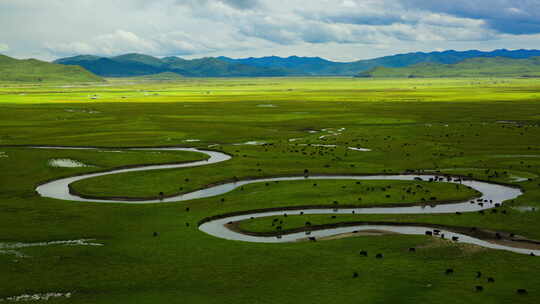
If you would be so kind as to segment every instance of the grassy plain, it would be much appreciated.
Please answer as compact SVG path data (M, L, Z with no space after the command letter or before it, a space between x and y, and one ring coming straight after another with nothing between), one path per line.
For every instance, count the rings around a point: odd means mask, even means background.
M353 221L386 221L431 223L501 230L540 240L540 212L518 212L518 206L540 207L540 80L528 79L440 79L380 80L336 78L252 78L246 79L185 79L173 82L147 82L120 78L101 85L0 85L0 242L31 242L88 238L105 245L100 247L54 246L21 248L27 259L0 253L0 299L25 293L74 292L72 298L49 300L54 303L275 303L535 303L540 297L539 258L447 242L420 236L368 236L313 243L255 244L216 239L197 230L197 223L210 215L280 206L345 203L366 205L405 202L419 202L429 194L406 195L405 188L417 186L411 182L367 182L335 181L301 182L256 184L220 196L181 203L149 205L109 205L67 202L39 197L34 190L37 184L54 178L134 164L182 162L205 157L194 153L134 151L129 153L31 149L21 145L99 146L109 151L132 146L189 146L215 149L233 155L232 161L196 168L122 174L81 181L74 186L81 193L104 196L124 195L136 197L178 193L237 178L303 174L306 169L312 174L356 174L397 173L412 169L444 172L521 186L526 193L504 207L508 214L418 215L391 215L289 216L284 222L284 229L302 227L307 220L317 224ZM453 185L425 185L440 202L476 195L464 187L457 192ZM78 168L52 168L46 164L52 158L70 158L94 166ZM271 231L270 218L243 222L242 229L263 232ZM359 250L384 253L384 259L360 258ZM529 295L516 295L517 288L527 288ZM346 147L369 148L370 152L353 151ZM273 145L245 145L251 141L265 142ZM484 285L484 292L474 292L475 285ZM446 268L454 268L454 275L444 275ZM418 247L417 253L408 253L408 247ZM486 283L487 276L496 278L495 283ZM475 271L485 274L478 280ZM351 278L355 270L360 278Z

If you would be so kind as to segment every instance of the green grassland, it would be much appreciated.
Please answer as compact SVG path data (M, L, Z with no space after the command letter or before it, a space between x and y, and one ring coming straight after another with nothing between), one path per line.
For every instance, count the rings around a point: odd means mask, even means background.
M487 78L424 79L368 79L346 78L259 78L231 79L227 78L217 79L188 78L173 83L161 82L141 82L134 78L109 78L107 83L98 86L84 85L24 85L0 84L0 102L32 104L48 103L77 104L84 103L84 107L91 107L95 104L106 103L175 103L180 100L184 103L193 102L253 102L258 104L268 104L281 101L286 102L295 101L291 106L302 107L311 107L310 102L350 102L354 101L371 102L428 102L439 101L443 102L504 101L536 101L540 96L536 88L538 83L537 79ZM277 115L286 115L274 109ZM182 104L177 106L193 106L188 104Z
M508 213L425 215L318 215L282 217L284 230L304 227L306 221L317 224L369 221L421 223L483 228L514 233L540 241L540 211L519 212L519 206L540 207L540 79L382 79L310 78L186 79L169 81L110 79L103 85L23 84L0 83L0 243L90 239L105 245L99 247L57 246L21 248L27 259L0 253L0 299L14 295L53 292L74 292L71 299L51 299L52 303L465 303L536 303L540 297L540 258L415 236L392 235L355 237L328 241L281 244L255 244L218 239L197 230L197 223L210 216L265 208L314 205L352 205L425 204L433 195L438 203L476 197L474 190L454 185L399 181L306 181L252 184L219 196L179 203L144 205L78 203L42 198L33 190L39 184L54 178L139 164L183 162L206 158L201 154L184 152L120 151L122 147L178 146L208 148L232 154L232 160L210 166L118 174L80 181L73 188L86 195L142 197L181 193L234 179L275 176L313 174L379 174L421 170L467 176L521 187L525 194L501 208ZM240 222L240 228L252 232L273 232L272 217ZM90 150L35 150L25 145L101 146L105 152ZM92 166L77 168L55 168L48 166L49 159L73 159ZM516 295L517 288L527 288L529 295ZM360 258L359 250L370 251L370 258ZM346 147L369 148L370 152L353 151ZM251 141L265 142L270 145L245 145ZM484 285L484 292L474 292L475 285ZM454 275L444 275L446 268L454 268ZM375 260L374 253L384 253L384 259ZM486 283L486 277L495 277L495 283ZM408 252L409 247L417 247L416 253ZM477 270L485 275L477 280Z

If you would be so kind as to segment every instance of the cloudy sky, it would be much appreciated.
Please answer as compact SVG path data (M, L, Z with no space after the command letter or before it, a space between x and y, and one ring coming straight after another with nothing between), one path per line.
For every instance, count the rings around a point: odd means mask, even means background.
M540 0L152 0L0 0L0 53L20 58L34 57L48 60L78 54L116 55L133 52L162 56L174 55L188 58L223 55L237 57L279 55L319 56L338 61L348 61L414 51L431 51L449 49L463 50L472 49L490 50L500 48L516 49L521 48L540 49Z

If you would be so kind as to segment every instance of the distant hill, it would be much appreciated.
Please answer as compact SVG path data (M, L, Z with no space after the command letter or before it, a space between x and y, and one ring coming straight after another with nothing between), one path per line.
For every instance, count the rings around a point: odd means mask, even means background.
M275 68L281 69L289 75L317 75L332 74L332 72L328 72L329 69L340 69L338 68L347 65L344 63L334 62L317 57L305 57L291 56L286 58L274 56L255 58L254 57L239 59L234 59L226 57L218 57L218 59L228 62L241 64L258 67Z
M187 60L176 57L166 57L161 60L167 64L167 68L171 71L189 77L247 77L280 76L287 76L287 72L282 69L269 67L260 67L247 65L239 63L233 63L210 57L198 59Z
M252 57L240 59L234 59L222 56L217 58L228 62L240 63L253 66L270 67L296 68L300 66L312 66L329 64L336 63L331 61L326 60L319 57L305 57L291 56L286 58L274 56L256 58Z
M384 77L407 78L428 77L432 78L441 77L540 77L540 57L533 57L525 59L520 59L496 57L492 58L475 58L467 59L461 62L450 64L446 64L427 62L421 63L407 67L396 68L378 67L368 71L358 74L358 77Z
M540 50L508 50L502 49L489 52L484 52L476 50L466 51L457 51L451 50L440 52L431 52L427 53L421 52L394 55L371 59L345 63L329 61L318 57L298 57L294 56L286 58L277 57L273 56L271 57L236 59L232 59L225 57L219 57L219 59L256 66L275 67L282 67L287 69L297 75L338 76L349 76L378 67L404 67L425 62L450 64L457 63L470 58L483 58L500 57L522 59L536 56L540 56Z
M170 81L182 79L184 78L183 76L176 73L170 72L164 72L162 73L149 75L139 76L135 77L142 80L146 80L163 81Z
M45 82L103 82L104 80L81 67L73 66L68 66L41 61L34 59L30 59L20 60L6 56L0 54L0 81L21 82L30 82L34 83Z
M133 62L146 65L151 66L158 68L163 66L165 64L160 59L147 55L132 53L131 54L127 54L118 56L111 58L114 61L118 62L131 63Z
M53 62L55 63L65 65L80 66L88 70L97 75L105 77L125 77L147 75L160 73L166 71L159 67L137 60L140 57L135 57L130 54L111 58L84 55L60 59ZM129 58L136 58L135 61Z
M206 58L187 60L176 57L167 57L162 59L142 54L127 54L110 58L85 55L59 59L55 63L67 65L79 65L98 75L106 77L127 77L149 75L170 72L189 77L245 77L268 76L286 76L287 74L283 69L268 67L260 67L225 61L215 58Z
M293 56L285 58L273 56L268 57L235 59L224 57L212 57L188 60L177 57L158 58L141 54L128 54L109 58L86 55L60 59L54 62L69 65L79 65L98 75L108 77L125 77L156 74L166 72L172 72L188 77L241 77L274 76L353 76L377 67L386 67L391 68L406 67L421 63L430 63L453 64L472 58L491 58L498 57L518 59L524 59L540 55L540 50L506 50L502 49L489 52L484 52L475 50L467 51L449 51L425 53L421 52L396 55L345 63L326 60L318 57L301 57Z

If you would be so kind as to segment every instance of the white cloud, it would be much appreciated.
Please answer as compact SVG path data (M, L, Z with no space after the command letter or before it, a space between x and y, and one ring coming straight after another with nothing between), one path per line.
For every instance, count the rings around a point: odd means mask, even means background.
M462 48L540 48L540 40L535 36L536 18L540 13L534 7L540 0L524 0L520 2L505 0L457 0L450 2L415 0L309 0L309 5L303 0L166 0L156 1L134 0L0 0L0 27L11 29L0 33L0 51L19 57L36 57L50 59L60 56L83 54L114 55L131 52L139 52L159 56L175 55L188 56L223 55L235 56L252 55L319 55L332 59L345 60L372 57L406 51ZM498 29L507 25L510 30L504 31Z
M79 41L64 43L46 43L47 48L54 52L69 54L96 54L113 55L126 52L131 52L154 53L159 51L158 45L152 41L142 38L131 32L123 30L116 30L114 32L97 36L88 41Z

